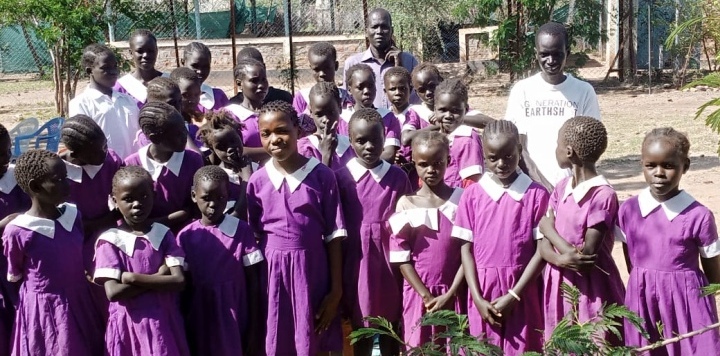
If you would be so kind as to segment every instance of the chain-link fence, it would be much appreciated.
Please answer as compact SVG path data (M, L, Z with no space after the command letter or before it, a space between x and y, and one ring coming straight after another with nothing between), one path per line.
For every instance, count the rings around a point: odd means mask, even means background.
M501 11L483 17L483 13L491 13L471 1L449 2L442 0L361 0L132 0L129 11L121 13L109 8L110 19L106 38L124 54L128 38L134 29L143 28L153 31L159 40L158 70L170 71L177 66L184 46L191 41L202 41L210 47L213 55L212 70L208 83L231 91L233 59L236 53L244 47L256 47L263 54L272 85L293 89L310 85L312 80L307 61L307 50L314 42L327 41L336 45L340 67L349 56L367 49L364 35L365 19L368 10L380 5L389 10L393 18L395 43L401 48L412 53L420 60L443 64L447 72L482 71L483 77L492 85L506 84L508 77L501 74L509 67L501 54L510 39L499 36L496 31L507 31L507 23L499 18ZM623 0L558 1L550 16L554 20L573 23L574 27L599 34L596 38L574 37L573 55L569 59L569 70L586 79L601 80L615 69L624 65L626 70L648 69L648 61L660 62L662 57L662 36L656 33L659 27L639 30L649 22L653 25L660 19L672 22L677 9L670 7L657 7L648 12L639 7L623 12ZM31 33L17 26L0 27L0 73L17 72L40 73L52 63L46 46ZM518 31L529 44L536 25L524 23ZM532 56L526 53L518 56L532 63ZM337 82L342 82L342 70L338 70ZM623 22L624 16L635 20ZM647 37L643 31L654 34Z

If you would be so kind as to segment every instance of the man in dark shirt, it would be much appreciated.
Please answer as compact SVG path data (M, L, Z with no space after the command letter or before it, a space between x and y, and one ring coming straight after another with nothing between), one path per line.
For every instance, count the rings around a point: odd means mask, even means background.
M293 100L293 96L290 92L270 86L263 103L279 100L292 104ZM246 47L237 53L237 61L239 62L241 59L250 58L254 59L264 64L264 60L260 51L253 47ZM238 94L229 99L229 104L241 104L243 101L243 96L241 91Z

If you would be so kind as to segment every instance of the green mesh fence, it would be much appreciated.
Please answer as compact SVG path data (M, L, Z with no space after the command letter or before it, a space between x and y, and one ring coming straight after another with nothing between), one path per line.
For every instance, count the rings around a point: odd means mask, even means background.
M43 42L38 39L32 31L23 32L23 29L19 26L4 26L0 28L0 73L38 73L44 71L53 64L48 50Z

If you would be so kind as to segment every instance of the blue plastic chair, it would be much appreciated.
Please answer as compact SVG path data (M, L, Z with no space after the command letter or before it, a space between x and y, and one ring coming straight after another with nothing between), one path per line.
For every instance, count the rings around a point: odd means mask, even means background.
M60 136L61 128L64 122L64 118L58 117L50 120L44 124L34 132L26 135L20 135L14 138L13 153L13 159L16 159L31 146L37 149L42 148L52 152L57 152L59 148ZM44 147L40 146L44 143Z
M15 138L19 136L31 134L38 130L39 123L37 118L26 118L21 121L14 127L9 131L9 135L13 146L13 152L14 154ZM25 152L29 147L29 141L24 141L23 143L24 147L20 147L20 151ZM12 159L13 158L18 158L13 155Z

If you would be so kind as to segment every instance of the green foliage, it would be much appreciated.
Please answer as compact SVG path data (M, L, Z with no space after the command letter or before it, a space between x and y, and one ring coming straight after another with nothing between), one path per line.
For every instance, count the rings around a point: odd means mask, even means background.
M711 284L703 288L703 296L711 295L720 293L720 284Z
M714 133L720 133L720 98L714 98L700 106L696 112L695 119L699 118L706 114L706 110L713 110L705 118L705 125L711 129ZM718 88L720 87L720 73L710 73L704 77L686 85L683 89L692 88L700 85ZM720 155L720 141L719 143L717 151Z

